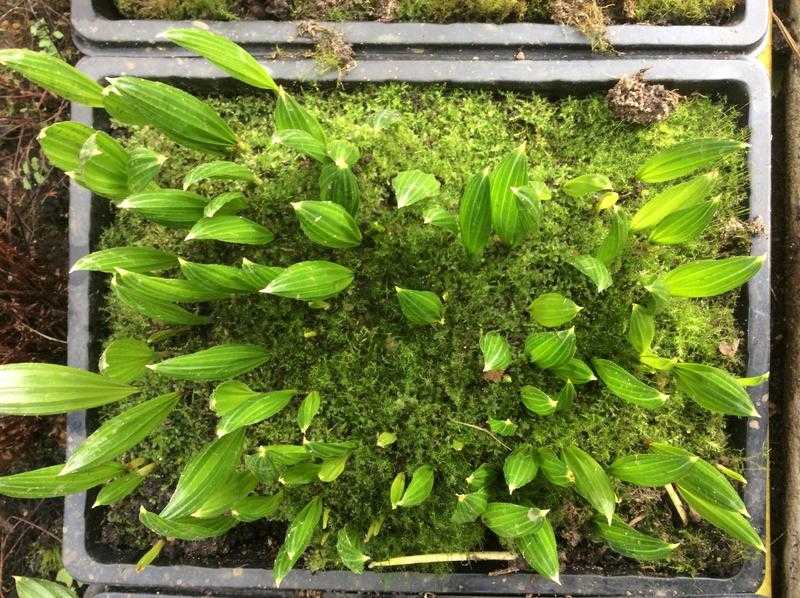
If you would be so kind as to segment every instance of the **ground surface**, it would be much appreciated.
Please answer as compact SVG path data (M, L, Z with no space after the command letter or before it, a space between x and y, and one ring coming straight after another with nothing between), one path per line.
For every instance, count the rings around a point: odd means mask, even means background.
M512 250L494 243L479 266L469 264L451 233L423 224L419 209L395 210L388 181L400 170L418 168L435 174L444 186L438 201L452 212L467 176L493 164L524 139L533 174L555 188L571 177L588 172L607 173L621 192L623 207L632 211L652 189L640 189L632 179L637 166L659 147L706 134L711 121L716 134L742 137L736 111L721 102L698 96L684 101L668 121L647 128L615 122L600 96L554 102L538 97L390 85L362 91L300 94L301 100L320 117L331 136L348 139L360 146L362 159L356 169L362 191L360 219L366 240L352 251L330 251L311 245L301 234L288 202L316 198L318 167L271 143L271 99L241 97L235 102L213 101L250 148L238 158L259 172L266 183L253 192L248 215L277 232L276 241L262 250L182 241L182 235L121 212L103 236L102 245L147 244L164 247L198 262L236 263L243 255L263 264L282 265L305 259L333 259L356 270L356 283L323 312L289 300L254 295L208 306L213 324L170 339L157 347L168 354L190 352L214 343L236 341L264 344L274 356L269 365L243 378L255 389L319 389L325 403L309 434L313 440L357 440L361 445L336 483L290 489L280 517L290 517L313 491L322 493L331 512L331 529L350 522L363 533L373 519L387 514L384 529L368 548L373 557L491 547L495 543L479 525L456 526L449 521L456 492L464 492L464 478L482 462L501 463L505 452L488 437L457 424L454 419L484 426L489 417L514 419L520 428L506 443L555 447L575 441L605 464L654 440L675 441L707 458L738 468L739 454L728 442L725 422L675 394L663 411L650 414L623 404L594 383L579 388L574 411L542 420L526 413L519 401L519 387L529 382L555 394L556 381L525 363L518 350L532 326L526 307L540 293L558 290L586 308L575 321L580 356L613 358L633 368L623 335L631 303L644 297L640 280L689 259L747 253L749 243L740 220L746 217L747 186L742 155L725 161L717 188L722 208L702 240L677 249L651 246L638 237L614 269L615 285L599 297L588 281L564 262L564 256L594 251L608 226L589 200L573 200L560 193L546 205L541 236ZM570 491L555 491L540 479L520 495L552 511L566 570L728 575L741 559L740 548L706 525L678 528L662 493L620 486L620 513L644 530L683 544L672 563L642 568L590 540L589 511ZM164 429L144 444L138 453L161 463L145 491L106 513L99 513L99 540L118 557L133 559L153 540L134 522L139 503L155 509L165 504L184 459L213 437L215 419L206 404L213 385L181 385L185 398ZM735 311L736 295L674 304L657 320L659 353L740 371L746 346L727 350L743 339ZM263 566L271 551L259 539L255 551L242 551L250 534L244 529L230 540L176 546L167 557L180 561ZM445 325L412 330L400 315L392 290L395 284L446 294ZM426 463L436 466L436 485L431 499L418 508L389 512L388 489L394 475ZM518 353L507 382L492 384L482 379L478 338L486 330L500 330ZM132 138L170 157L161 184L175 186L198 157L145 130ZM293 406L251 431L251 445L299 442ZM153 325L111 300L103 314L110 337L148 335ZM310 550L304 564L313 568L338 566L331 538ZM396 127L378 132L371 119L382 107L397 110L403 117ZM384 450L375 448L375 434L386 429L398 433L398 443ZM170 387L168 380L147 378L147 396Z

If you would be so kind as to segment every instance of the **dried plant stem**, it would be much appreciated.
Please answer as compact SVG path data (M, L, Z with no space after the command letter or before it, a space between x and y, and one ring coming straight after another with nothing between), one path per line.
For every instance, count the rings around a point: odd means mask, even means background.
M369 568L399 566L448 562L485 561L515 561L518 557L516 553L499 551L493 552L489 552L474 552L442 553L424 554L396 557L383 561L377 561L371 562L368 566Z
M672 484L667 484L665 488L670 499L678 515L681 520L683 526L686 526L688 523L688 519L686 511L683 506L682 502Z
M468 427L482 432L486 434L507 450L512 450L509 446L503 442L493 433L491 431L477 425L464 422L457 420L451 418L450 421L456 424Z

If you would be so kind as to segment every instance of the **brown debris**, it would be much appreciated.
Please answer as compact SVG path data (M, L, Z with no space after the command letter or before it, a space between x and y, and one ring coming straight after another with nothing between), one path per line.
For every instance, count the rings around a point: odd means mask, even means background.
M484 380L493 383L498 383L502 381L504 376L504 370L489 370L491 371L484 372L483 375Z
M355 54L351 45L346 42L343 35L339 31L322 25L314 21L302 21L296 29L299 36L312 40L315 45L314 57L320 66L325 70L337 69L341 72L346 72L355 66Z
M396 19L399 6L399 0L379 0L376 12L376 19L381 22L391 22Z
M640 124L650 124L664 120L672 113L677 106L681 98L680 94L661 85L647 83L644 79L644 69L631 77L622 78L615 86L610 89L606 97L607 105L616 118L625 122Z
M725 341L720 342L718 347L720 354L726 357L733 357L737 354L740 343L739 339L735 339L731 342Z
M289 0L240 0L240 11L246 16L250 18L262 20L289 20L291 16L291 6Z
M593 50L606 53L612 49L606 36L609 20L597 0L554 0L550 6L550 13L552 20L556 23L576 28L591 41Z

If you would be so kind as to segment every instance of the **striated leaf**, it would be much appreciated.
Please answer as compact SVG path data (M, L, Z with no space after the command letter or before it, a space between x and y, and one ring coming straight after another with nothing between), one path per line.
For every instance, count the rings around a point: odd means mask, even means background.
M254 490L258 482L254 475L248 471L240 472L235 470L224 484L217 485L214 491L203 503L200 507L191 514L192 518L204 519L217 517L230 511L233 504L236 504Z
M395 443L397 439L397 435L391 432L382 432L378 434L376 443L379 448L385 448Z
M283 491L280 491L271 496L248 496L236 502L231 510L231 514L237 521L246 522L252 522L269 517L275 513L282 502L284 497Z
M648 238L651 242L661 244L678 244L690 241L699 237L713 219L719 204L719 199L709 201L703 201L685 209L670 214L658 223L651 231Z
M247 166L233 162L219 160L200 164L189 171L185 176L183 180L183 190L187 190L192 186L204 181L225 180L231 180L249 182L259 182L258 178Z
M450 520L456 524L464 524L476 521L485 510L488 504L488 490L484 487L467 494L458 494L457 499L456 506Z
M264 393L254 397L246 399L221 417L216 432L218 436L223 436L241 428L258 423L271 417L285 408L296 393L296 390L281 390Z
M610 525L600 517L596 517L594 521L596 531L609 545L614 551L627 557L640 561L655 561L667 559L678 545L666 543L659 539L642 533L623 522L620 518L615 516Z
M237 140L233 132L212 108L190 94L167 84L129 76L123 76L108 79L110 85L103 90L104 104L114 118L126 124L138 125L147 124L157 129L177 143L189 148L216 154L228 153L236 146ZM112 95L117 101L115 105L124 105L125 109L123 113L113 109L107 100Z
M328 201L303 201L290 204L297 216L303 231L308 238L313 242L323 246L339 249L351 248L360 245L362 238L358 225L354 219L342 205Z
M770 377L769 371L764 373L756 376L742 378L738 378L737 381L741 386L746 387L754 387L759 386L768 381Z
M43 128L37 136L38 141L44 154L52 165L65 172L76 172L80 164L80 152L87 139L96 131L92 127L73 121L61 121Z
M512 361L511 349L506 339L502 337L499 333L493 331L484 334L481 338L479 344L484 360L483 372L496 371L502 371L506 370Z
M509 503L492 502L488 504L482 516L483 521L499 538L518 538L535 533L543 524L546 514L550 511Z
M327 143L327 154L337 167L342 169L347 168L351 168L357 163L360 158L360 150L353 144L344 140L335 140Z
M215 240L224 242L251 245L264 245L270 243L274 238L273 233L263 226L248 219L237 215L218 215L213 217L204 217L197 221L190 230L184 240Z
M557 411L563 412L571 410L574 406L574 402L577 396L576 391L572 382L567 381L557 395L556 400L558 404Z
M427 207L423 210L423 222L449 231L455 234L459 234L459 226L457 217L438 204L434 204Z
M498 471L487 463L482 464L465 479L470 489L475 490L489 486L498 476Z
M567 260L567 262L594 282L599 294L610 287L613 283L612 277L605 264L595 257L587 255L580 255Z
M688 472L698 458L693 455L685 454L673 454L657 452L656 453L636 454L621 457L614 461L608 470L609 475L626 482L647 487L659 487L675 482Z
M316 138L306 131L295 129L284 129L274 134L272 138L272 143L286 146L323 164L329 161L325 143Z
M516 538L516 545L528 565L541 575L560 585L559 569L560 565L555 535L549 520L545 516L540 527L534 533Z
M313 455L321 459L329 459L351 454L359 445L353 441L331 442L318 442L312 441L304 443L305 448Z
M349 168L340 168L334 164L328 164L322 167L319 181L320 195L320 201L331 201L343 206L351 216L356 217L358 211L360 199L360 192L357 179Z
M473 257L480 255L488 242L491 231L491 202L490 169L486 168L480 173L473 175L466 184L459 208L460 239L468 255Z
M575 385L580 385L588 383L597 379L590 367L582 359L572 358L563 364L552 368L553 373L565 382L569 382Z
M662 286L669 295L677 297L698 298L716 296L737 288L747 282L757 274L765 260L765 256L740 256L711 260L700 260L684 264L661 276L656 282Z
M218 215L233 215L247 207L247 201L243 193L239 191L232 191L219 194L208 202L204 208L203 212L205 218L211 218Z
M338 531L336 548L339 556L343 564L350 570L356 573L363 573L365 563L370 560L369 556L364 553L366 549L360 537L353 530L346 526Z
M146 365L152 361L155 356L155 352L145 341L129 338L121 338L113 341L107 345L100 358L98 368L101 374L121 384L126 384L143 376L147 372Z
M115 278L125 287L136 294L154 301L177 303L203 302L227 297L230 293L206 289L191 280L163 278L130 272L123 269L117 269Z
M500 436L506 436L504 437L512 436L517 432L518 425L510 419L500 420L502 419L489 418L488 423L490 430L494 433Z
M323 482L328 483L335 481L343 472L345 468L350 455L348 453L340 456L324 460L321 465L318 475L319 480Z
M394 511L399 505L399 503L403 496L405 489L405 472L399 472L394 478L390 487L389 497L391 506Z
M179 228L186 228L190 227L204 216L204 209L207 203L205 198L195 193L173 189L161 189L154 191L147 191L127 196L124 200L117 203L116 207L136 212L145 218L168 227Z
M66 475L89 468L114 459L135 446L151 433L156 428L161 425L180 400L177 392L171 392L138 404L107 420L82 443L69 457L59 475Z
M155 186L154 180L158 173L162 165L167 160L166 156L160 155L147 148L141 147L137 147L129 151L127 179L127 186L130 193L138 193L146 190L151 187Z
M746 417L761 417L745 389L738 383L735 377L723 370L708 365L692 363L677 363L673 369L677 382L679 390L688 396L702 407L716 413Z
M612 394L627 402L646 409L657 409L663 406L669 396L642 382L620 366L609 360L594 358L592 362L597 373L603 383Z
M170 28L162 34L175 44L203 57L222 70L237 79L257 88L266 89L277 91L277 86L266 69L259 64L257 60L240 46L223 36L201 28L194 27L190 28Z
M262 265L251 261L246 258L242 258L241 277L242 283L248 285L249 288L255 291L262 289L278 276L284 269L280 267Z
M548 448L540 448L537 452L537 459L542 472L549 482L560 487L566 487L575 483L575 476L567 467L565 463L558 457L552 449Z
M204 264L192 262L179 258L179 265L183 274L190 283L208 293L210 297L252 292L252 283L248 276L241 270L235 267L221 264Z
M116 504L134 492L141 484L145 480L146 474L139 471L131 471L112 480L104 485L98 493L96 498L92 506L94 508L100 506L111 505ZM147 467L153 467L152 465Z
M79 153L77 172L66 173L75 178L77 182L97 195L114 200L122 199L128 195L128 182L129 158L127 153L118 141L102 131L95 131L84 143Z
M311 391L302 402L298 410L297 418L297 422L302 434L305 434L313 419L319 411L322 402L320 393L316 391Z
M316 463L305 462L294 465L288 467L283 471L278 479L278 482L288 487L304 485L310 484L317 481L319 473L321 469L321 465Z
M583 308L567 298L558 293L546 293L536 298L530 305L529 310L533 319L539 324L546 327L558 327L573 319Z
M221 536L238 524L237 520L229 516L220 516L212 518L176 517L167 518L147 511L144 506L140 506L139 515L139 521L146 527L162 537L193 541L217 537Z
M526 339L524 347L525 353L534 364L543 369L553 368L564 364L572 358L575 352L576 346L574 327L567 330L555 332L544 332L532 334Z
M196 511L214 492L218 486L227 482L240 460L244 441L244 430L241 429L217 439L192 457L182 471L176 487L169 501L160 514L164 519L175 519L185 517Z
M613 186L609 178L605 175L593 174L585 174L574 178L568 181L562 186L562 190L568 195L573 198L579 198L602 191L612 190Z
M636 173L637 178L646 183L655 183L667 181L688 175L701 168L713 165L722 157L731 152L747 148L747 144L736 140L717 138L703 138L674 144L665 150L651 157Z
M76 368L52 364L38 363L15 363L0 366L0 414L15 415L48 415L88 409L118 401L138 392L137 388L123 384L104 376Z
M521 387L521 399L524 406L531 412L540 416L547 416L553 414L558 406L558 402L541 390L529 385Z
M440 188L440 183L433 175L417 170L410 170L399 173L392 182L398 208L406 207L428 198L438 195Z
M325 261L307 261L294 264L286 268L265 287L261 292L304 301L319 301L337 295L351 284L354 276L352 271L341 265Z
M618 193L612 191L608 191L599 195L595 208L598 213L604 210L610 210L616 205L620 198Z
M254 369L268 360L270 356L265 349L257 345L239 344L230 343L218 345L193 353L170 358L146 367L161 375L176 379L200 381L205 380L222 380L235 377Z
M684 488L679 488L680 495L695 512L711 524L733 537L762 552L766 552L766 548L762 540L750 522L737 512L719 507Z
M121 463L111 462L87 468L81 471L65 475L58 475L65 465L61 464L0 477L0 495L16 498L23 498L27 499L60 497L84 491L102 484L126 471L125 467Z
M402 312L405 317L411 324L418 325L427 325L442 321L443 317L443 305L440 299L434 292L406 289L395 287L399 304Z
M111 282L111 287L114 294L121 302L138 312L150 318L163 323L177 325L195 325L204 324L209 321L207 317L197 315L173 303L155 300L150 296L122 282L121 277L115 275Z
M646 202L634 215L631 221L631 229L636 230L642 230L656 226L666 217L681 210L693 207L707 198L719 177L719 172L713 171L676 185L671 186L659 192Z
M627 336L629 342L638 354L642 355L650 352L655 334L655 326L654 317L651 311L641 305L633 304L631 314L629 321Z
M623 210L616 206L612 211L610 226L609 231L603 242L597 251L596 258L607 267L611 266L617 258L623 254L628 244L629 224L627 217Z
M658 356L652 353L645 353L640 356L640 362L653 370L662 371L671 371L678 362L678 358L673 358L669 359Z
M575 446L571 446L564 449L563 456L566 466L574 474L576 490L597 512L603 515L607 522L611 523L616 503L616 497L610 481L602 467L586 452Z
M166 252L149 247L130 246L128 247L116 247L91 253L79 258L72 266L69 272L84 270L114 273L117 268L122 268L133 272L144 273L169 269L178 265L178 258Z
M15 71L30 81L64 99L93 107L99 107L103 106L102 89L97 82L64 61L45 52L36 52L26 49L0 48L0 65Z
M312 460L313 456L304 445L295 445L279 444L259 447L258 452L259 456L265 456L277 466L282 467L295 465L299 463L307 462Z
M525 486L535 479L538 471L538 461L533 448L530 444L523 444L516 448L504 461L503 470L505 480L510 494L514 494L514 491Z
M69 586L59 583L43 579L37 578L18 576L14 576L16 593L19 598L77 598L77 594ZM2 64L2 53L0 53L0 64Z
M522 240L526 232L521 213L521 204L513 189L523 187L528 184L528 163L525 142L504 158L491 174L490 184L491 210L491 222L493 228L503 242L513 245Z
M209 402L209 407L220 417L225 416L242 403L261 394L250 389L245 383L234 380L229 380L217 386L212 393Z
M434 480L434 468L428 465L424 465L419 467L414 471L411 479L404 491L401 499L395 504L400 507L413 507L423 503L429 496L433 488Z
M327 143L325 134L321 126L315 117L297 102L295 98L288 93L281 86L277 93L277 101L274 116L277 131L282 132L289 130L301 130L320 142L323 146L323 152L327 161Z
M313 536L319 525L322 514L323 506L321 497L315 497L306 504L290 523L284 542L275 560L272 573L275 584L279 586L286 575L299 558L305 551L310 543Z

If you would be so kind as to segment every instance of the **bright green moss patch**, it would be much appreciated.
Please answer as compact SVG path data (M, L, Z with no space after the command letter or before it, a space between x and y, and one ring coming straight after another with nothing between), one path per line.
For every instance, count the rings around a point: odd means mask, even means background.
M187 353L221 342L257 343L272 354L269 364L242 378L255 389L319 390L324 405L307 433L312 440L356 440L360 445L337 482L290 488L279 518L288 518L318 492L331 512L329 525L304 557L307 568L339 568L334 531L348 523L363 535L373 520L386 517L381 533L367 545L373 559L416 553L461 551L495 547L496 539L479 524L458 525L449 522L457 494L466 491L465 478L484 461L500 466L507 452L488 436L456 422L485 426L488 418L513 419L519 431L505 443L557 448L574 442L607 466L618 455L641 451L648 441L672 441L704 457L738 469L741 454L729 444L724 418L706 412L676 393L661 411L648 412L621 402L595 381L580 387L573 411L544 418L531 416L520 403L519 387L529 383L555 394L560 386L554 377L526 363L521 350L526 335L538 329L528 314L529 303L541 293L560 292L585 308L574 320L581 358L606 357L635 369L624 334L631 304L644 299L641 279L692 259L747 253L748 241L732 234L730 222L746 216L747 185L743 155L725 160L717 188L721 209L701 240L678 248L654 246L637 237L612 270L614 285L601 294L565 260L572 255L593 253L609 225L590 199L575 200L557 190L567 179L586 172L608 174L629 214L657 189L638 186L632 175L647 156L675 142L713 134L743 138L736 110L721 101L693 95L667 121L644 129L613 121L601 95L554 100L526 93L497 93L393 84L354 90L299 91L298 100L319 117L330 138L347 139L360 147L362 158L355 168L363 197L358 219L365 240L353 250L328 250L311 244L303 235L289 202L318 198L319 166L271 143L273 99L270 95L211 100L248 147L237 159L254 169L265 183L247 192L252 205L243 214L274 230L276 241L262 248L182 240L185 233L171 231L118 210L100 245L151 244L199 262L238 264L243 256L259 263L284 266L300 260L327 259L352 268L356 282L322 311L288 299L255 295L203 305L213 324L190 329L156 346L167 355ZM492 242L480 264L470 263L452 233L422 223L421 208L435 200L454 213L467 177L498 161L524 140L527 144L531 175L550 184L555 198L545 204L540 235L512 249ZM671 562L642 570L659 573L729 574L741 558L740 548L705 523L678 526L663 492L618 484L619 512L624 519L642 518L638 528L682 545ZM709 300L675 301L657 320L657 353L717 365L741 374L746 349L724 358L718 344L742 339L743 329L735 313L736 292ZM541 477L517 493L551 512L566 570L637 571L638 565L591 541L590 509L572 490L554 488ZM187 458L212 438L216 419L207 404L213 385L184 385L184 400L165 426L136 452L158 462L156 509L165 500ZM395 474L425 464L436 468L434 494L420 507L391 511L388 489ZM390 182L398 172L413 168L434 174L442 184L441 197L400 211L394 208ZM412 327L402 318L394 287L431 290L445 298L444 325ZM496 384L484 380L478 342L483 331L498 330L516 351L507 379ZM145 549L152 540L132 517L141 496L107 513L103 533L119 546ZM160 184L179 188L182 175L202 158L142 129L131 140L169 156ZM301 442L295 420L300 397L285 411L249 431L250 446ZM103 313L110 338L149 335L154 325L110 299ZM386 107L398 111L403 119L389 130L374 129L371 118ZM171 387L170 381L150 376L145 383L147 397ZM397 443L377 448L376 436L384 431L397 433ZM653 385L664 385L666 380L639 371ZM224 186L215 183L202 190L219 192ZM221 552L207 556L218 563ZM106 409L107 416L125 407Z
M579 4L585 0L450 0L330 0L323 2L312 0L269 0L252 3L242 0L182 0L175 2L160 0L116 0L120 12L128 18L203 19L229 19L234 17L281 19L309 19L334 21L388 19L400 21L449 22L471 21L484 22L547 21L556 9L555 4ZM712 23L728 17L738 4L738 0L641 0L627 1L601 3L608 18L617 21L637 21L659 23Z

